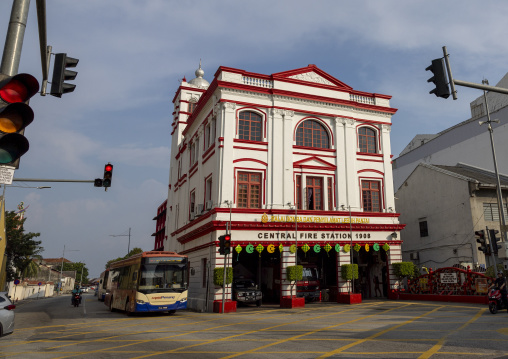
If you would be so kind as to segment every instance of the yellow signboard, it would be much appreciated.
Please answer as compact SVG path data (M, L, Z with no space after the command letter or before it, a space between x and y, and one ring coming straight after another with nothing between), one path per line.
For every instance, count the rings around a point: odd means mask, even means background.
M335 224L346 223L350 223L350 217L331 217L309 216L296 216L296 223L328 223ZM263 214L261 218L261 223L276 222L286 222L295 223L295 216L268 216L267 214ZM370 223L370 218L361 218L353 217L351 219L351 223L357 223L366 224Z

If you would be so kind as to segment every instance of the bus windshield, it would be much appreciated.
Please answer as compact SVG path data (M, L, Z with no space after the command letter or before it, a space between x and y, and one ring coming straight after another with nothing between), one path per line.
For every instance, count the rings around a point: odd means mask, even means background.
M138 291L144 293L152 293L173 291L176 292L184 292L187 288L187 268L186 264L143 264L141 267L141 271Z

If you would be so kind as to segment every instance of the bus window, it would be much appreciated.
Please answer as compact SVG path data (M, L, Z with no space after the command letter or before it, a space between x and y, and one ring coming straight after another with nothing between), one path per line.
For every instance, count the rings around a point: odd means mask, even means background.
M169 289L182 290L186 288L184 278L186 278L186 265L182 264L144 264L141 268L139 287L140 291L145 292L157 291L161 289Z

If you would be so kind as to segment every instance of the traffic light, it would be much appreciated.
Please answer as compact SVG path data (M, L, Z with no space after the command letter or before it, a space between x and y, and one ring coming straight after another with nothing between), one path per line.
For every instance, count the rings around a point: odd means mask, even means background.
M73 80L77 77L77 72L66 69L68 68L72 68L77 66L79 60L74 58L68 57L66 53L59 53L55 54L55 58L51 88L50 94L56 97L61 97L65 93L73 92L76 86L77 85L65 83L65 81L69 80Z
M99 178L96 178L94 181L94 187L103 187L103 179Z
M228 234L227 234L219 237L219 253L223 255L226 255L231 253L231 236Z
M475 231L476 242L480 244L480 247L478 247L479 250L486 254L488 253L488 249L485 236L485 231L483 230L479 230L481 231Z
M426 71L430 71L435 75L426 82L433 82L436 87L428 93L433 93L437 96L447 99L450 95L450 91L446 77L446 73L443 58L434 59L429 67L426 68Z
M113 170L113 165L109 163L107 165L106 163L104 170L104 174L102 182L102 186L108 188L106 187L111 187L112 174Z
M223 236L219 236L219 253L222 255L224 255L224 241L225 235L221 235Z
M497 243L500 242L500 238L496 237L499 233L499 231L494 229L490 229L489 231L490 243L492 244L493 252L497 255L499 250L501 247L501 245Z
M228 234L224 236L224 254L227 255L231 253L231 236Z
M27 103L31 97L35 95L39 89L39 82L31 75L22 73L12 76L0 74L0 165L6 165L18 168L19 158L29 150L29 143L24 135L24 128L30 124L34 118L34 113Z

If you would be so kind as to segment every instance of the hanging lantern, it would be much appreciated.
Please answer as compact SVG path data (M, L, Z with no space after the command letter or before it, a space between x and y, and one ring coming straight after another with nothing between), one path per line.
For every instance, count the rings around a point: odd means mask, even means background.
M332 248L330 245L330 244L327 243L324 247L325 251L328 253Z
M250 254L253 253L254 249L254 246L251 244L250 244L246 246L246 252Z
M282 255L284 248L284 247L281 243L279 246L279 250L281 254Z
M343 249L345 253L346 251L346 253L350 252L351 247L349 246L351 245L348 244L344 245Z
M321 246L319 244L315 244L317 245L314 245L313 249L315 253L320 253L321 249Z
M380 247L378 243L375 243L373 246L374 251L377 251L375 252L379 251Z
M290 253L294 254L294 252L295 254L297 250L297 246L294 244L290 246Z
M308 245L309 244L304 244L302 247L303 252L304 250L305 256L307 252L310 248Z
M238 244L235 248L235 250L237 253L237 262L239 259L239 255L242 250L242 247L239 245Z
M369 248L370 250L369 244L365 244L365 251L368 252L369 252Z
M275 249L275 246L271 244L267 246L267 251L270 253L274 253Z
M260 257L263 250L264 250L264 246L262 244L258 244L258 247L257 245L256 249L259 253L259 255Z
M385 243L382 248L386 251L389 251L390 250L390 246L386 243Z
M335 250L337 253L341 251L340 250L343 248L338 244L335 245Z

